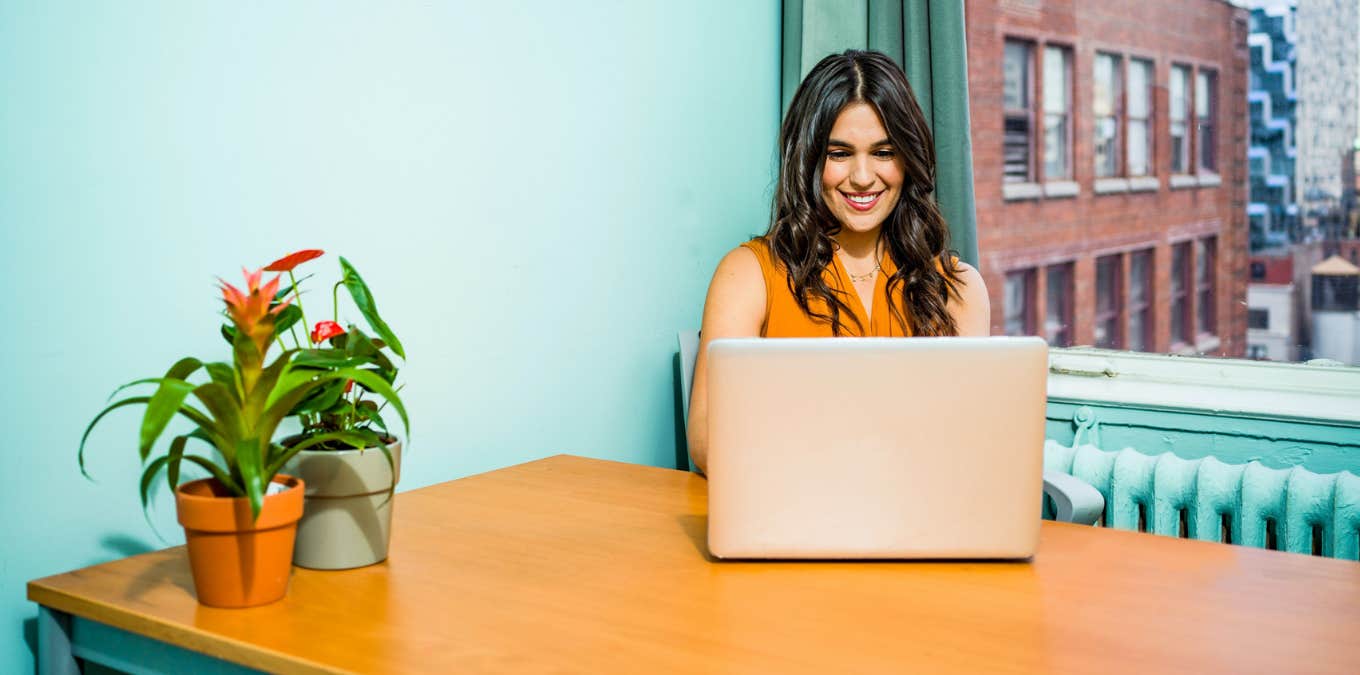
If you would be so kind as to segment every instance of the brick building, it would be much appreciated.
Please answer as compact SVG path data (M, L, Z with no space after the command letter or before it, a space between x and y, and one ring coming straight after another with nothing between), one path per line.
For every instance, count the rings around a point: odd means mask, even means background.
M980 266L991 293L994 333L1045 335L1054 345L1092 345L1119 349L1242 356L1246 348L1248 252L1247 200L1247 13L1223 0L1148 0L1136 3L1110 3L1097 0L966 0L969 77Z

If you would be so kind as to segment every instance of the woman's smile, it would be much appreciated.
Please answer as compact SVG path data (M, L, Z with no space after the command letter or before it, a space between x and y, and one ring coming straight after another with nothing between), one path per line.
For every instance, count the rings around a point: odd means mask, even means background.
M850 207L859 211L866 212L872 210L878 203L884 191L880 191L874 192L847 193L842 191L841 193L847 203Z

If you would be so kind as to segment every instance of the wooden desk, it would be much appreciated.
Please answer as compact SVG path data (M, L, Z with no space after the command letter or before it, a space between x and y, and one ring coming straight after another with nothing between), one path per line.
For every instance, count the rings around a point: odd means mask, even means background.
M1039 553L1033 563L718 563L706 558L706 489L704 480L688 473L573 457L559 456L400 494L390 561L345 573L296 569L285 601L249 610L219 610L196 605L183 548L150 553L32 582L27 597L49 609L43 619L71 631L49 630L45 648L60 651L62 639L71 635L77 653L110 658L171 658L170 671L191 672L181 660L206 654L271 672L827 673L926 672L1163 673L1360 672L1360 563L1045 522ZM148 647L165 643L171 656L152 654Z

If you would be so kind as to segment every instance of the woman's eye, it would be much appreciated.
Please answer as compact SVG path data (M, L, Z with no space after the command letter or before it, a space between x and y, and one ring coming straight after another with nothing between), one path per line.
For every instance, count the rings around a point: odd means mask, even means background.
M883 149L881 150L875 151L874 155L879 158L885 159L889 159L893 158L895 154L893 150L887 149Z
M828 157L832 159L844 159L850 157L850 152L838 150L828 151Z

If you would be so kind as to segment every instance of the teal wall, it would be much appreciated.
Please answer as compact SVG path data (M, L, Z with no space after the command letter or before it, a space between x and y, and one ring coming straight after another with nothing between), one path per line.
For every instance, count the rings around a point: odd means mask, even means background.
M30 671L33 605L24 600L24 581L180 541L170 500L162 493L152 518L167 540L156 539L135 498L135 413L110 418L92 438L90 467L98 483L82 480L74 464L78 434L116 384L161 372L180 355L226 356L216 332L214 276L236 279L241 265L258 266L293 248L320 247L331 253L310 268L333 281L339 252L362 271L411 357L403 376L414 430L401 487L408 489L561 452L662 465L674 463L672 364L676 329L697 326L708 277L721 254L766 224L778 118L779 0L679 2L219 3L58 2L35 0L0 4L0 213L4 327L0 347L9 384L0 393L7 437L0 504L0 673ZM317 284L312 306L327 305Z

